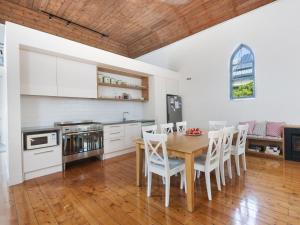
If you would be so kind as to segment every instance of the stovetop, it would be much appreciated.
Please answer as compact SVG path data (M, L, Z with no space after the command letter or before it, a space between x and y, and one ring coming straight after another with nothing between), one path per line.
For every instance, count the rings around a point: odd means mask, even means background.
M103 129L103 125L100 123L89 120L84 120L86 121L72 121L60 122L56 122L55 125L56 126L62 127L62 132L63 134L81 132L87 132L98 131L102 131Z

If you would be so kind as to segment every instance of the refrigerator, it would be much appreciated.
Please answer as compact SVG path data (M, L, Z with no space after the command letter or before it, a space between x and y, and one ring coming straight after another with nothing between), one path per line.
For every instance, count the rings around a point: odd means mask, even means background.
M172 95L168 94L167 97L167 122L170 123L174 123L174 126L176 122L181 122L182 120L182 100L180 96L176 95Z

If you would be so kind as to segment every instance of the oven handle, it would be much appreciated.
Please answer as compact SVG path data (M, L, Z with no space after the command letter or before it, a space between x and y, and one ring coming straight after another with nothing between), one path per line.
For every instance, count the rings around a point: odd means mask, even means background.
M64 136L68 136L82 134L86 134L95 133L104 132L101 130L97 131L93 131L81 132L77 132L71 133L63 134Z

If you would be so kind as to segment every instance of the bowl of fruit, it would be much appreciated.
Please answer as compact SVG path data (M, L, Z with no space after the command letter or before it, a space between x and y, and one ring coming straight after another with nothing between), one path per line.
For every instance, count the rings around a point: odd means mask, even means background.
M189 128L188 130L187 128L186 135L189 136L199 136L205 133L203 132L205 131L200 130L202 129L196 128Z

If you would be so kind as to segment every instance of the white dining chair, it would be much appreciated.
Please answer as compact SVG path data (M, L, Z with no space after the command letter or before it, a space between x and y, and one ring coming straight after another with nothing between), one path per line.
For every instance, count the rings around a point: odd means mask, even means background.
M209 143L207 154L205 154L195 159L194 169L200 172L204 172L205 174L206 187L209 201L210 200L212 200L211 190L210 171L211 173L215 169L215 173L218 190L221 191L220 176L219 164L220 162L220 153L222 141L222 133L224 133L220 130L218 131L211 131L208 133Z
M169 207L170 189L170 177L180 172L181 176L180 188L185 188L185 163L182 159L169 158L168 155L166 146L167 136L166 134L152 134L144 133L144 143L145 149L147 156L148 173L147 194L148 198L151 196L152 174L153 173L163 177L165 181L165 207Z
M169 123L165 124L161 124L160 126L162 135L163 134L168 134L173 133L173 129L174 125L173 123Z
M176 123L176 127L177 133L181 134L185 134L187 129L187 122L185 121L181 121L183 122L178 122Z
M236 143L237 144L232 146L231 156L232 154L235 158L235 161L236 165L237 175L240 176L240 169L239 160L239 156L242 155L243 165L244 171L246 171L246 159L245 152L247 137L248 129L249 125L247 124L245 125L239 125L238 128L238 135Z
M222 184L225 186L226 182L225 181L225 162L227 163L227 167L230 180L231 179L232 179L231 160L231 154L233 137L235 129L233 126L231 127L227 127L223 128L223 133L222 144L220 154L220 168Z
M226 128L227 122L228 121L209 121L209 130L211 131L223 129L225 126Z
M157 125L151 125L149 126L143 126L142 129L142 133L144 137L144 133L148 133L155 134L157 133ZM145 159L144 168L145 178L147 175L147 156L145 153Z

